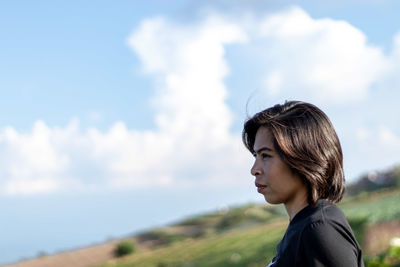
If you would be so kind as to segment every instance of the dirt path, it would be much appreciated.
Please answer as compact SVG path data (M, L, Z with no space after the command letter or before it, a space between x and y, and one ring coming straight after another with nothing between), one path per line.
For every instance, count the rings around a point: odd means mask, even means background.
M111 241L106 243L89 247L76 250L38 258L24 261L14 264L8 265L3 266L5 267L87 267L102 263L113 258L113 251L116 245L120 241Z

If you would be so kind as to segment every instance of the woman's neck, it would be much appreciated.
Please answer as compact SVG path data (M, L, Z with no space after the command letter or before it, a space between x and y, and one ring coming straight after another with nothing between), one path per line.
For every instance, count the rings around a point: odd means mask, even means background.
M287 213L290 219L290 221L294 218L297 213L309 205L308 200L307 192L303 192L299 194L292 200L285 203L284 203Z

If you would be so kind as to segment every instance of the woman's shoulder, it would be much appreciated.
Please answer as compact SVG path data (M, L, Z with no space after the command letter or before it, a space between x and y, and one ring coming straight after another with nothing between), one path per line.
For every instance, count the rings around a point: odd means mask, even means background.
M323 199L319 199L315 205L311 205L306 208L299 213L290 224L290 227L301 235L303 235L302 232L307 231L306 236L323 234L327 232L339 233L346 233L346 235L353 235L350 227L344 214L338 206Z
M290 224L293 225L306 225L317 221L326 220L332 219L332 218L344 216L336 205L329 202L323 199L319 199L314 205L309 205L297 213L293 219Z
M336 205L325 200L321 200L316 206L315 210L311 213L309 217L303 225L302 234L302 238L311 241L316 243L314 244L320 244L326 242L330 243L334 240L350 241L354 246L358 246L355 238L351 228L344 214L340 208Z
M302 262L303 266L363 266L356 262L361 256L361 250L347 221L341 209L336 205L325 200L319 200L315 205L311 205L299 212L289 226L287 237L290 237L287 243L287 247L293 247L296 252L295 255L299 262ZM315 262L320 262L324 265L316 265Z
M298 246L299 250L297 255L301 261L307 263L305 266L362 266L361 253L361 249L350 229L345 226L332 224L330 221L324 220L318 220L306 226L302 232ZM317 262L321 263L321 265L315 264Z
M343 223L347 225L347 221L344 214L340 208L336 205L324 199L319 199L316 204L310 207L310 211L306 217L305 220L307 225L319 224L324 223Z
M310 205L299 212L290 223L287 234L290 238L296 236L301 239L312 239L314 238L324 240L331 235L341 235L347 239L354 239L354 235L348 222L344 214L338 206L321 198L315 205Z

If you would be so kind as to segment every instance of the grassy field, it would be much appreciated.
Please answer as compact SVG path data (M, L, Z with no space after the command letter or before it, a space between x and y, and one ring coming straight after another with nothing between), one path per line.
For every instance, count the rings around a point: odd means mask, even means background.
M365 218L369 224L376 223L382 221L388 221L395 220L400 218L400 190L398 189L396 190L386 190L379 192L369 194L363 193L356 197L350 199L346 199L343 203L339 205L342 209L347 217L354 218Z
M136 266L145 267L162 267L171 266L180 267L199 266L203 267L222 266L233 266L264 267L275 254L275 247L284 234L288 221L281 207L266 207L266 205L248 205L240 207L233 208L228 211L191 218L176 225L154 231L164 237L169 237L153 248L141 248L135 254L119 259L109 261L96 267L132 267ZM355 197L345 199L340 205L353 228L358 240L362 245L364 236L369 227L381 222L400 220L400 189L395 190L366 194L361 194ZM201 231L186 231L195 227ZM365 255L370 258L377 255Z
M107 263L99 266L103 267L110 266L126 267L131 266L155 266L159 267L166 266L201 266L205 267L218 266L253 266L251 267L265 266L265 263L272 258L275 253L275 247L281 238L287 225L287 222L276 222L272 224L254 227L250 230L243 231L237 230L233 230L222 234L204 238L197 240L189 239L182 242L178 242L166 247L159 248L154 250L140 251L136 254L117 261Z

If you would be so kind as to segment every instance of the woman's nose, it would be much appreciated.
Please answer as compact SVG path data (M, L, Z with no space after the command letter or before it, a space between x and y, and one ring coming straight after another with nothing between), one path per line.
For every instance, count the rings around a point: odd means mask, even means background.
M256 159L251 169L251 174L254 176L259 175L261 174L261 170L258 165L259 165Z

